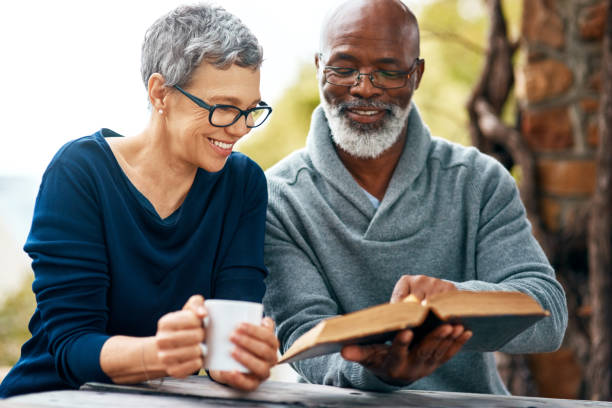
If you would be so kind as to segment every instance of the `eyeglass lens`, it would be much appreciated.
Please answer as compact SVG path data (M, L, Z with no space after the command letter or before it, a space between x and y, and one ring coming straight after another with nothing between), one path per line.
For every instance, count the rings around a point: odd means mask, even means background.
M218 126L226 126L231 124L238 120L242 113L241 111L234 107L215 107L210 118L212 124ZM249 127L256 127L263 123L267 117L268 109L264 108L259 109L255 108L246 116L246 125Z
M385 71L374 71L370 74L361 74L355 70L351 70L351 72L331 70L333 69L326 70L326 79L328 83L345 86L352 86L357 85L361 76L369 77L372 81L373 85L385 88L393 88L406 86L405 85L409 75L401 74Z

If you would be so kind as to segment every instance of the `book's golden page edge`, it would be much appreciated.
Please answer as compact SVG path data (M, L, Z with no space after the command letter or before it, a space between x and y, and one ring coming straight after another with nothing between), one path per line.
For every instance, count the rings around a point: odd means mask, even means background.
M326 323L326 320L320 322L315 326L297 339L295 341L279 360L278 363L280 364L289 359L318 344L317 339L322 331L323 331Z
M427 304L440 319L445 320L454 317L505 316L546 316L550 313L544 310L535 299L528 295L520 292L484 292L454 291L437 295L428 300Z
M413 302L399 303L389 303L368 308L348 314L327 319L321 322L297 339L283 355L279 363L289 359L315 346L328 343L343 343L369 336L400 330L422 324L426 317L429 309Z

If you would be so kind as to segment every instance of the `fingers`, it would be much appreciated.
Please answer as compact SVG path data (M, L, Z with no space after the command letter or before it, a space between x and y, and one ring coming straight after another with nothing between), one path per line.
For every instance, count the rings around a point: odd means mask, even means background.
M249 352L242 348L239 347L233 350L231 355L235 360L243 365L249 372L262 381L266 380L270 375L270 371L272 364L255 356Z
M210 374L212 378L216 381L227 385L239 390L246 391L253 391L261 384L261 380L251 374L247 374L236 371L211 371Z
M278 343L275 337L266 341L251 336L240 331L235 331L230 337L230 341L237 345L239 348L272 365L276 364L277 358Z
M158 322L158 328L155 338L158 359L168 375L179 378L183 378L196 372L200 369L203 363L203 358L200 345L205 339L205 332L202 322L202 313L198 308L203 307L203 298L199 296L192 296L187 302L182 310L169 313L161 317Z
M439 360L442 364L446 362L452 358L465 344L472 336L472 331L467 330L462 332L458 337L454 338L452 343L448 348L444 356Z
M262 320L262 326L267 328L273 332L275 331L275 324L273 320L269 317L264 317Z
M343 358L350 361L357 362L369 368L377 367L383 363L388 353L389 346L381 344L375 344L371 345L349 345L342 347L341 354Z
M160 361L168 367L173 366L180 365L186 362L193 361L199 361L200 367L202 363L202 354L199 345L192 346L170 349L160 350L158 353L158 357Z
M341 350L341 355L344 359L355 362L360 362L366 358L367 351L362 350L363 347L355 345L346 345Z
M274 324L271 319L265 318L260 326L244 323L240 325L230 338L231 341L238 346L232 353L232 357L243 365L256 377L261 381L267 379L270 375L270 368L277 363L277 354L279 343L274 333Z
M456 354L471 336L471 332L465 330L463 326L459 325L454 325L446 324L437 328L426 336L410 354L409 358L411 362L405 367L409 367L409 377L412 381L430 374Z
M426 336L419 344L413 352L413 361L418 364L433 363L436 361L436 356L440 357L444 355L450 344L451 337L453 333L453 326L446 324L437 328Z
M279 347L279 342L275 334L273 321L268 318L264 318L261 326L245 323L240 324L237 329L232 335L230 339L237 345L242 347L265 360L275 364L277 359L277 351Z
M408 348L413 338L413 332L410 330L403 330L398 333L395 337L389 350L389 361L400 363L403 363L407 356L408 352Z
M156 338L156 343L158 350L163 350L179 348L189 346L198 345L205 340L204 330L201 327L196 329L173 331L158 331Z
M411 280L409 275L403 275L398 281L395 285L392 294L390 301L392 303L398 302L402 300L411 293L411 288L410 286Z
M158 331L167 331L191 329L203 327L202 319L197 316L190 310L183 310L169 313L161 317L158 322Z
M375 374L387 381L403 383L410 383L430 374L456 354L470 338L473 333L465 330L463 326L459 325L444 324L427 334L424 339L411 348L411 344L414 338L414 333L410 330L400 331L395 337L391 346L381 344L364 346L352 345L343 347L340 355L347 360L357 362L363 365Z
M430 357L434 360L439 361L443 360L445 356L449 349L455 342L465 331L464 327L460 325L453 326L449 326L451 331L446 330L446 332L441 334L444 336L440 341L437 348L433 352ZM448 332L448 334L445 333Z
M199 295L192 295L184 305L182 310L189 310L193 312L199 319L203 319L206 315L207 317L207 312L204 303L205 300L203 296Z
M200 358L198 359L190 360L182 363L170 365L166 369L167 374L173 377L180 378L184 378L195 373L201 368L202 364L202 359Z
M456 290L456 287L450 282L427 276L421 275L403 275L398 281L394 287L391 297L391 303L399 302L407 296L412 294L421 300L427 299L439 293Z

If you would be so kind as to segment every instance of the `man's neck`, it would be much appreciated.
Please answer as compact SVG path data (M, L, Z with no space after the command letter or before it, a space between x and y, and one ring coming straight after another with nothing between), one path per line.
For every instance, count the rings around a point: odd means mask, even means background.
M379 200L382 201L395 169L403 151L406 140L406 134L403 130L402 133L395 144L385 151L378 157L370 159L359 158L351 155L337 146L335 146L337 152L340 159L349 172L360 186Z

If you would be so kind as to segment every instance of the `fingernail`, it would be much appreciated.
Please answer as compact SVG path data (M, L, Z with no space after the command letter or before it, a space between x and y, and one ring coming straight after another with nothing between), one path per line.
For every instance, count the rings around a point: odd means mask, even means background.
M402 343L407 343L411 342L413 335L411 331L407 331L402 334L402 339L401 337Z
M203 306L199 306L197 309L197 313L200 315L202 315L206 314L206 310Z

